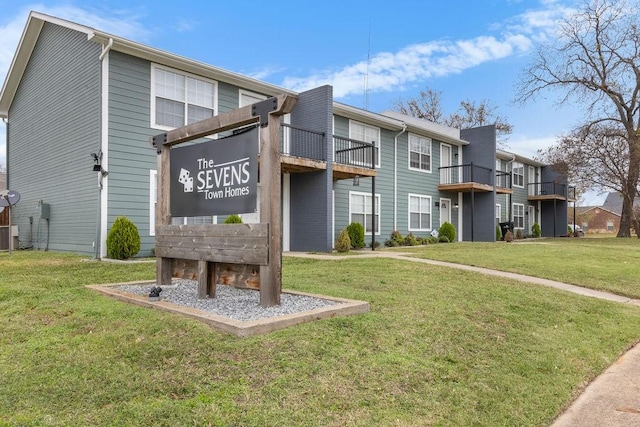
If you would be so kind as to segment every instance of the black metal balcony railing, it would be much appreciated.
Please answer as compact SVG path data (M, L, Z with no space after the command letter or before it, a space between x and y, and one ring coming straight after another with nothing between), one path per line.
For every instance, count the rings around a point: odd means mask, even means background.
M496 170L496 187L506 189L511 189L512 187L512 176L510 172Z
M440 174L440 185L446 185L475 182L476 183L488 185L492 185L492 169L475 165L472 163L468 164L442 167L439 168Z
M377 155L377 148L374 144L333 135L335 152L334 162L342 164L352 166L374 169L375 167Z
M536 197L547 196L559 196L565 198L575 198L575 187L570 187L564 184L559 183L551 181L548 182L537 182L528 184L528 195Z
M281 150L282 154L315 160L326 161L326 139L324 133L310 130L287 124L282 124L281 129Z

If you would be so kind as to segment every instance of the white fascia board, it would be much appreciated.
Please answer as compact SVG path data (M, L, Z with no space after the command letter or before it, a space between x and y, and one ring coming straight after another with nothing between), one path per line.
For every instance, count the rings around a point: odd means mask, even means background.
M4 118L8 118L8 112L16 92L24 73L45 22L48 22L87 34L91 32L90 28L68 21L37 12L31 11L28 18L9 69L0 94L0 117Z
M383 111L382 115L390 117L403 122L407 127L407 131L429 137L447 143L458 146L462 146L469 145L469 142L460 138L460 130L426 120L420 119L402 114L402 113L391 111Z
M333 112L334 114L358 121L392 130L403 130L403 122L380 114L364 110L348 105L336 102L333 102Z
M514 160L527 165L540 167L547 166L547 164L538 161L518 154L497 149L496 152L496 158L504 160L510 160L508 161Z
M288 94L295 95L295 92L278 86L267 83L236 73L187 58L147 46L106 33L94 30L89 36L89 40L102 44L107 44L111 38L113 42L111 49L117 51L155 63L187 72L214 80L224 82L230 84L259 93L274 96L281 94Z

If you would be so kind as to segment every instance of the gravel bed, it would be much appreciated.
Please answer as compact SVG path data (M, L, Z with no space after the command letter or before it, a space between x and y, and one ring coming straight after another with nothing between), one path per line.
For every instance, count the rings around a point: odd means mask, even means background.
M250 321L297 313L337 304L337 302L313 297L281 293L281 304L277 306L264 308L259 305L259 292L254 290L238 289L231 286L217 285L216 290L216 298L197 299L197 281L182 279L174 279L171 286L164 286L160 294L161 300L189 307L241 321ZM148 295L154 284L146 284L144 285L121 285L114 288L130 293L140 295Z

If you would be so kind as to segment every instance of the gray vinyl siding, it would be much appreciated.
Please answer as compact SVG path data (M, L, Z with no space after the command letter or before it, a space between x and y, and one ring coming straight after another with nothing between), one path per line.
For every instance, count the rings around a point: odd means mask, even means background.
M28 245L30 239L36 249L45 249L49 237L48 249L92 254L96 236L98 191L96 172L92 171L91 153L100 149L100 81L101 75L100 46L88 41L85 34L49 23L45 23L10 109L7 146L8 164L8 184L21 194L21 200L13 209L13 222L19 226L21 245ZM38 201L50 204L50 222L40 219L38 212ZM31 227L29 216L34 219Z
M223 113L239 108L239 91L238 87L227 84L228 83L218 82L218 110L217 114Z
M141 239L141 248L140 255L149 255L155 243L155 237L150 235L150 207L149 203L150 189L150 170L157 169L157 157L155 149L149 144L149 138L164 131L150 128L151 119L150 115L151 99L150 85L151 71L150 62L112 50L109 55L109 117L108 140L108 196L107 227L109 231L117 216L125 216L137 226Z

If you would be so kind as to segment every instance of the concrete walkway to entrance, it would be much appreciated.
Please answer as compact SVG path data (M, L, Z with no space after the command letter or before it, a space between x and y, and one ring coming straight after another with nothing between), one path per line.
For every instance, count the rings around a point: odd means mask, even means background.
M632 348L593 381L568 409L555 420L551 427L640 427L640 343ZM479 267L412 257L410 253L386 251L372 251L354 256L337 256L326 254L316 254L296 252L285 252L285 256L321 259L336 261L366 257L385 257L458 269L551 287L581 295L615 302L640 306L640 300L621 296L606 292L593 290L560 282L514 273L505 272Z

